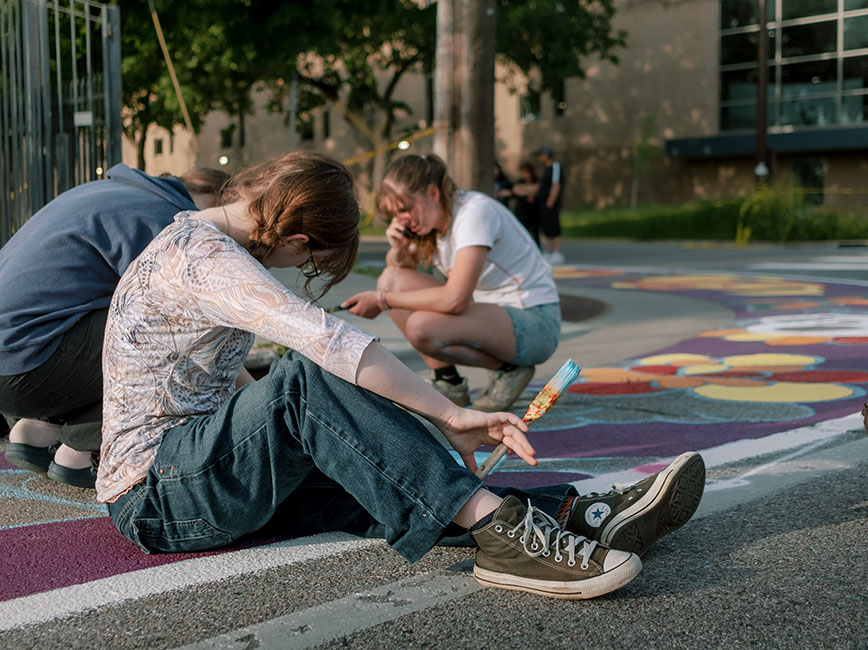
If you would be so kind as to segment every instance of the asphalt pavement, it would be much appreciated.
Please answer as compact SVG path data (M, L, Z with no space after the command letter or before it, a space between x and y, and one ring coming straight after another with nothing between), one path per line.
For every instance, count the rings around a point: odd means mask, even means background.
M868 648L868 438L858 412L780 431L770 447L757 436L708 447L708 486L697 516L646 554L641 576L613 594L590 601L556 601L525 594L480 588L469 575L473 555L468 549L436 548L416 565L408 565L381 541L329 536L236 551L124 573L0 602L0 648L49 648L419 648ZM588 368L613 366L675 348L681 341L734 323L734 307L696 293L633 290L571 281L578 271L592 273L607 267L604 259L588 262L591 252L567 248L570 273L558 280L561 295L587 301L564 324L562 341L553 359L537 368L534 383L544 384L567 357ZM356 292L373 288L382 245L367 241L360 256L361 269L321 300L324 306L338 304ZM344 313L346 320L380 337L383 344L417 372L424 369L420 359L385 315L367 321ZM604 482L623 470L607 471L608 456L552 457L550 468L574 461L596 466L577 483L607 490ZM791 259L773 246L771 254L719 265L736 274L769 273L749 266ZM823 264L816 258L861 255L821 246L792 264ZM27 517L12 510L31 507L5 498L0 518L18 518L17 529L27 526ZM716 248L682 264L693 271L713 265ZM662 251L639 248L650 258L629 257L645 269ZM483 387L484 371L467 371L472 390ZM17 486L22 476L6 470L2 485ZM38 482L29 484L30 492L45 495L52 490ZM87 495L52 492L69 501L87 501ZM777 269L775 273L802 276L811 269ZM288 286L296 287L293 273L277 273ZM852 286L868 294L868 283L858 278ZM566 401L558 407L566 412L583 403ZM649 426L658 414L647 412Z

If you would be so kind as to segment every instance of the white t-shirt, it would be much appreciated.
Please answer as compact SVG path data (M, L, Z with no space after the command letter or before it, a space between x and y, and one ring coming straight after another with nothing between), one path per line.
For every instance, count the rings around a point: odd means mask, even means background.
M470 246L483 246L489 248L473 298L475 302L490 303L521 308L527 308L548 303L557 303L559 299L551 268L524 227L504 205L485 194L477 192L458 192L453 202L453 217L448 231L437 239L437 250L432 259L435 268L448 277L459 249Z

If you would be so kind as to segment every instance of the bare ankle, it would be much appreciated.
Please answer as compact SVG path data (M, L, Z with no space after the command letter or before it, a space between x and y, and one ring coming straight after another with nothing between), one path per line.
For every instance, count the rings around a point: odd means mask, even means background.
M21 418L11 429L9 435L10 442L16 443L20 443L37 447L47 447L56 443L58 434L60 430L60 426L39 420L27 418Z
M74 450L66 445L62 444L58 447L54 457L54 462L59 465L72 469L83 469L91 466L91 453Z

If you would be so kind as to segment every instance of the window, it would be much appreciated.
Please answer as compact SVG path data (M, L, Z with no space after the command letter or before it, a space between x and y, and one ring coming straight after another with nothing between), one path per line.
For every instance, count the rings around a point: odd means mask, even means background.
M565 82L562 80L558 85L553 95L554 111L555 116L560 117L565 115L567 107L565 87Z
M820 205L824 202L824 191L826 172L824 160L817 158L795 160L793 164L793 182L798 187L803 188L805 202L809 204Z
M844 20L843 49L848 50L868 48L868 14L854 17Z
M767 91L769 126L771 130L789 127L819 127L867 122L865 109L868 99L868 0L766 0L769 66ZM720 130L750 130L756 127L758 22L757 17L758 0L720 0Z
M314 139L314 124L310 114L304 114L299 116L297 122L299 132L301 140L306 141L310 141Z
M539 117L540 109L540 94L534 91L530 91L527 93L520 96L520 119L527 121L534 121Z
M232 124L225 128L220 131L221 147L225 149L233 147L233 139L235 127L236 125Z
M154 141L154 156L158 156L163 154L163 138L156 138Z

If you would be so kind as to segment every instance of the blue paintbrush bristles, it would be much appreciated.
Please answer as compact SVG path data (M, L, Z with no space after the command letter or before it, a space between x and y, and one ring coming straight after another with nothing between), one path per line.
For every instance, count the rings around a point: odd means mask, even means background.
M567 389L579 376L581 370L571 359L566 361L554 376L548 383L552 389L559 393Z

